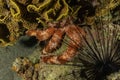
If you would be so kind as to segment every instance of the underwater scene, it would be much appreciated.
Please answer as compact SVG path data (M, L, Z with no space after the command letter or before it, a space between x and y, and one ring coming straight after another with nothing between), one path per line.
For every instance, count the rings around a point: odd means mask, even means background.
M0 0L0 80L120 80L120 0Z

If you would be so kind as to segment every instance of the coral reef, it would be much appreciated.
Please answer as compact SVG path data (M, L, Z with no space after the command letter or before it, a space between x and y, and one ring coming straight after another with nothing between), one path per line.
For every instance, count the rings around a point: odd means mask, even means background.
M96 20L100 19L104 22L113 22L119 24L118 21L119 23L119 18L118 20L120 13L119 11L120 9L119 10L120 2L119 0L101 0L103 1L97 0L86 0L89 1L91 4L92 2L93 7L94 5L95 11L95 15L88 17L90 16L86 17L85 18L85 22L88 24L93 25Z
M44 56L39 54L41 54L41 50L39 47L32 53L34 54L29 55L26 59L25 57L23 58L24 57L20 58L21 57L17 58L16 59L13 63L12 68L20 77L22 77L23 80L63 80L61 79L68 80L87 80L85 79L80 77L80 71L81 67L74 66L73 67L72 62L66 63L68 64L60 65L46 64L41 61L40 60L40 56ZM61 53L62 50L64 50L65 44L61 46L63 47L58 51L55 52L58 52L58 54Z
M23 76L23 79L28 80L38 80L38 75L39 77L38 70L39 72L38 68L39 70L39 65L37 64L33 65L27 58L16 58L15 63L14 61L12 69L18 73L22 78Z
M8 14L1 14L0 19L0 25L5 27L0 28L1 32L0 33L0 40L3 45L3 43L5 44L11 42L15 42L15 40L22 35L23 35L26 30L30 31L29 30L33 29L37 31L40 30L44 32L46 30L50 28L49 23L58 23L63 21L64 23L65 18L70 17L68 16L72 17L72 21L77 25L79 25L84 28L86 25L92 29L91 26L94 26L96 30L97 29L102 25L103 27L103 24L109 24L104 26L103 30L101 28L101 31L103 31L109 28L114 28L113 24L117 24L114 26L119 26L119 18L120 14L119 10L120 2L119 0L105 0L103 1L97 0L50 0L11 0L7 1L2 1L7 7L8 8L4 10L3 3L1 4L0 5L2 5L2 9ZM96 74L96 76L93 75L94 71L98 71L98 69L93 69L94 66L96 68L97 62L101 64L104 67L102 63L104 63L104 61L100 59L100 61L99 58L101 57L98 49L98 53L99 54L95 53L98 57L94 56L94 52L90 54L92 55L84 54L82 53L81 55L85 57L86 60L86 57L90 56L91 58L87 58L91 60L91 62L88 61L89 60L85 61L89 64L84 63L84 59L82 57L80 61L76 60L79 59L80 55L76 56L78 57L73 59L75 59L75 61L71 62L70 61L71 65L69 65L69 62L63 65L55 65L42 63L44 62L42 61L41 57L47 56L46 55L42 55L42 49L38 50L35 54L34 52L33 55L28 56L28 58L17 58L15 62L13 64L13 70L15 71L22 77L26 80L30 79L37 80L62 80L60 79L69 80L75 80L73 79L79 80L83 80L80 75L81 71L83 71L82 75L83 77L83 75L89 79L93 80L97 78L95 77L98 76L102 78L102 79L106 77L106 75L112 73L108 71L109 72L104 74L104 68L100 74ZM56 48L55 52L53 52L52 53L47 55L53 55L53 53L55 53L55 56L60 54L63 53L68 45L69 39L66 43L66 39L63 39L63 40L62 44L60 48ZM74 64L83 61L83 64L84 68L85 69L81 70L81 65L76 67ZM104 34L107 34L113 42L111 35L112 35L114 34L108 34L110 31L108 29L108 32L103 34L100 38L104 38L103 36L107 36ZM42 43L41 41L40 48L41 48L45 47L48 42L47 41L43 41ZM107 45L107 49L109 49L108 45L112 44L107 44L106 42L110 43L109 42L107 37L107 40L103 40ZM102 50L106 50L106 45L104 47L103 43L100 49L105 48L105 49ZM93 38L92 32L87 35L91 37L89 38ZM118 36L113 39L117 40L119 38L118 32L115 33L118 35ZM92 63L93 68L89 67L88 65ZM97 42L97 40L96 41L98 45L96 46L98 47L102 41L101 42ZM93 58L97 58L99 61L90 59ZM111 67L110 68L106 62L105 65L112 70ZM90 42L87 43L89 44L94 43L93 40ZM89 73L90 69L94 70L93 71L93 72ZM4 31L7 31L7 33L3 35ZM95 25L96 23L101 23L96 26ZM111 64L112 62L109 64L114 67L115 66ZM58 28L62 28L59 25ZM36 54L37 53L37 57L36 59ZM89 53L89 49L87 49ZM5 16L8 15L9 13L9 16ZM1 13L3 13L2 10ZM86 47L89 48L89 47L90 46ZM104 57L104 55L101 56ZM67 77L64 76L68 75L67 76ZM71 24L66 24L69 25ZM88 69L88 74L87 72Z
M77 16L82 14L80 13L79 15L78 12L84 12L84 10L80 8L84 8L85 4L84 2L80 2L79 0L71 2L73 1L69 0L41 0L43 1L35 0L29 0L31 1L24 0L18 1L20 0L1 0L0 3L0 9L1 7L0 14L0 24L4 24L6 25L7 33L10 33L4 37L8 38L7 39L7 42L1 35L0 44L4 46L15 43L16 40L22 35L24 35L24 32L29 29L42 28L47 26L47 22L56 21L58 21L66 17L71 16L77 19L78 19ZM1 28L2 26L2 25L0 26ZM78 4L81 3L83 4ZM75 5L77 6L74 6Z
M70 16L74 17L75 20L79 20L82 22L80 23L88 24L92 25L97 17L98 18L104 18L104 20L108 20L109 17L110 22L114 17L114 22L115 24L117 19L120 20L114 15L119 15L119 11L115 11L117 7L120 6L120 1L118 0L109 0L101 2L102 1L96 0L78 0L74 1L70 0L40 0L42 1L36 0L29 0L31 1L24 0L18 1L20 0L1 0L0 3L0 9L1 7L0 14L0 24L4 24L6 25L7 33L9 33L10 34L6 35L7 39L7 42L1 35L0 44L4 46L5 45L10 45L8 44L13 43L22 35L24 35L25 30L29 29L46 27L47 26L47 22L58 21L63 19L66 17ZM109 12L113 10L114 10L113 12ZM114 13L116 14L111 14ZM103 5L100 5L101 4Z
M0 44L1 46L5 46L10 45L16 42L21 35L23 35L25 30L33 27L35 28L38 24L36 23L29 23L31 22L24 20L25 19L21 18L21 14L22 14L20 9L19 7L14 1L10 0L0 0L0 9L1 7L0 14L0 32L1 30L0 35Z

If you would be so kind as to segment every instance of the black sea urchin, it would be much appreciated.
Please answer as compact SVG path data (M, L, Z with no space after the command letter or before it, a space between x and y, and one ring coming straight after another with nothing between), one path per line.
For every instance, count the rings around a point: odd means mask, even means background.
M105 25L101 24L98 25L100 26L90 27L92 28L87 27L85 28L86 36L87 37L82 36L83 40L83 45L82 49L79 49L79 58L84 67L84 68L81 72L82 76L86 77L89 80L104 80L106 77L108 75L119 70L120 68L120 41L118 39L118 35L120 31L119 27L120 27L120 26L117 26L110 24Z

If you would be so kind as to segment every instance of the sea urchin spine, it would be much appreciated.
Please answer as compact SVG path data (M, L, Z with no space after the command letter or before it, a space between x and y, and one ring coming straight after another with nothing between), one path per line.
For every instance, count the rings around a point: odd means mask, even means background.
M104 80L106 77L108 75L119 70L120 68L120 45L119 47L120 42L117 37L118 37L118 33L120 30L119 26L118 26L111 24L103 25L102 23L97 26L98 24L95 26L90 28L88 27L85 28L86 35L85 37L80 35L81 38L82 36L83 41L83 45L82 50L80 47L79 51L80 55L79 53L79 58L84 67L83 71L85 75L83 76L87 77L88 80Z

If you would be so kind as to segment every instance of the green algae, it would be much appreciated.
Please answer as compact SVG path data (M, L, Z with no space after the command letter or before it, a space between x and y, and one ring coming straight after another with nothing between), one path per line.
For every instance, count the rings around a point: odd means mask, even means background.
M73 66L67 66L67 65L45 65L43 64L42 67L45 67L40 71L40 73L43 73L40 75L39 80L44 79L44 80L62 80L62 77L65 80L66 78L67 80L74 80L77 79L77 77L73 78L73 76L71 76L71 78L68 78L67 75L72 74L72 71L74 71L78 69L80 70L79 68L76 67L73 67ZM79 78L79 80L83 80ZM44 66L43 65L44 65Z

